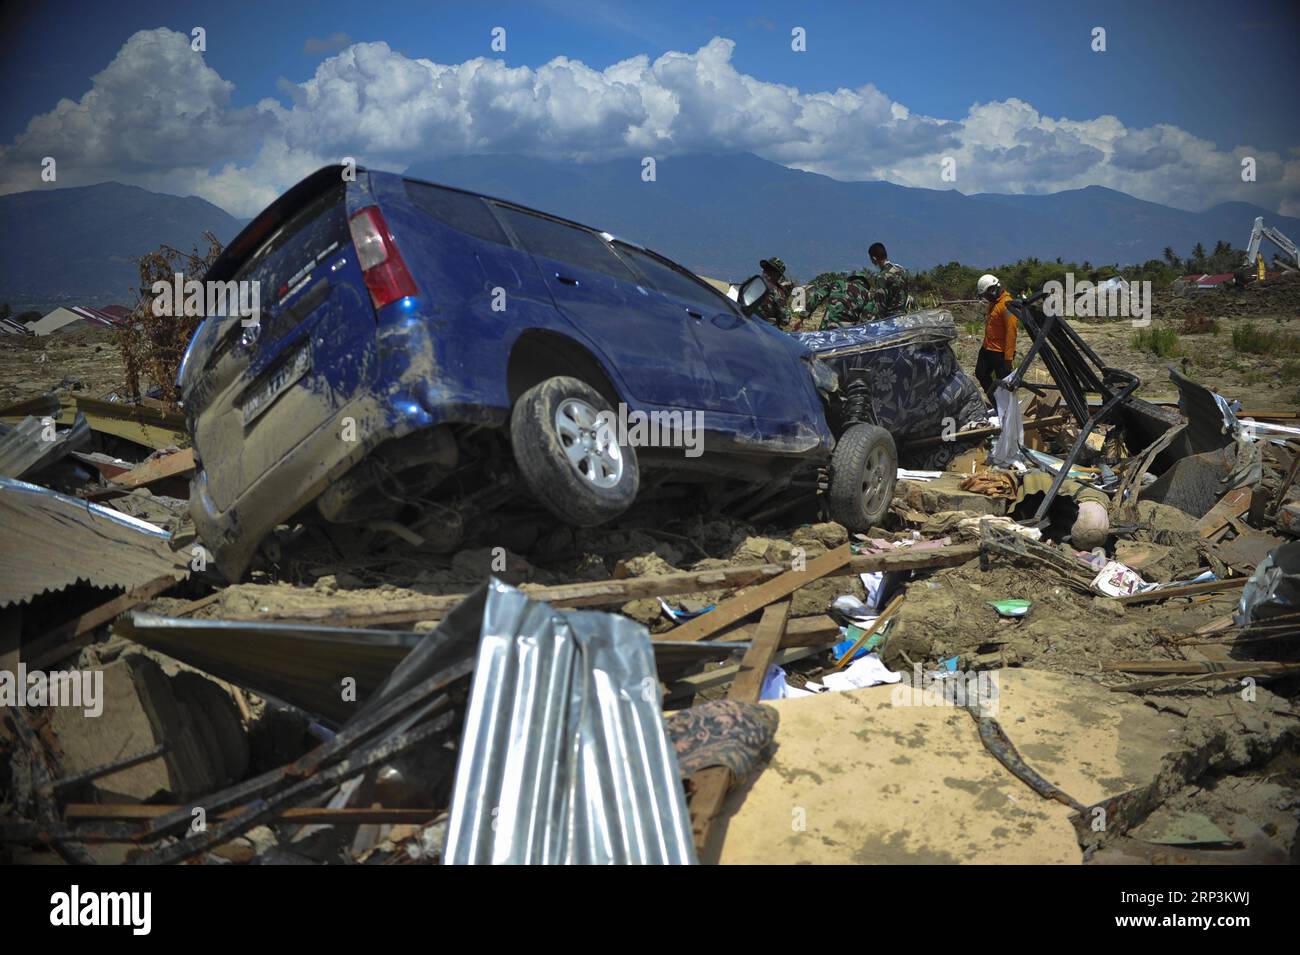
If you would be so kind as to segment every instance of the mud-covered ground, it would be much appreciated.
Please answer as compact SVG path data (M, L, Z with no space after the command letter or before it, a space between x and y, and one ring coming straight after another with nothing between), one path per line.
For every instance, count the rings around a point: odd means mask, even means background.
M560 526L541 512L487 523L453 555L414 546L382 531L348 529L285 534L278 558L260 560L248 581L226 587L196 616L261 618L399 611L431 596L466 593L491 575L525 586L656 575L763 562L788 565L796 547L810 560L850 539L844 527L820 520L814 509L792 512L776 523L757 524L700 513L698 508L653 503L636 508L612 525L590 530ZM1139 678L1112 668L1119 661L1221 659L1230 642L1193 638L1195 631L1233 611L1236 593L1132 606L1075 591L1053 573L995 559L986 571L977 562L919 575L903 583L907 592L883 655L888 667L904 671L957 656L962 669L1013 667L1049 670L1111 689ZM1175 330L1177 355L1162 359L1134 339L1136 331L1127 321L1077 322L1075 326L1106 362L1138 373L1148 399L1173 399L1165 368L1176 363L1195 378L1251 408L1300 407L1299 353L1235 349L1232 330L1247 327L1274 335L1300 336L1300 311L1274 293L1253 311L1234 298L1158 302L1154 327ZM1223 758L1223 773L1193 785L1170 784L1166 811L1202 813L1229 828L1243 819L1259 830L1264 853L1247 861L1297 861L1294 818L1300 799L1300 754L1291 743L1263 762L1243 750ZM55 390L98 397L124 390L122 363L109 331L86 328L37 340L0 339L0 404ZM1280 731L1269 721L1294 720L1294 680L1271 683L1265 711L1237 714L1233 686L1214 683L1146 695L1145 701L1213 734L1222 725L1239 741L1276 739ZM1198 539L1186 514L1156 505L1145 508L1138 544L1159 530L1167 554L1150 571L1150 580L1180 576L1199 565ZM793 617L823 615L838 595L866 596L862 580L848 575L818 581L794 594ZM662 633L673 626L658 598L648 598L612 607ZM973 314L959 314L956 350L963 366L971 370L980 339ZM1132 842L1098 861L1190 861L1171 849L1152 852ZM726 596L721 591L664 598L671 607L697 611ZM1020 597L1032 603L1024 618L1002 618L988 601ZM787 665L790 683L799 685L826 662L823 655ZM196 584L190 593L153 600L148 610L175 613L201 591ZM99 655L122 644L116 639L83 652ZM1205 312L1213 305L1224 305L1215 329ZM897 521L884 537L910 537ZM144 502L183 509L183 502ZM1272 647L1251 650L1267 660ZM898 498L899 512L916 505Z

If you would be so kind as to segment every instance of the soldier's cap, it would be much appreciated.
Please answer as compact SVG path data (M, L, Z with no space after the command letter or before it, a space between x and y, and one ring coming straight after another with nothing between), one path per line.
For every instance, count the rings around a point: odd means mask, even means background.
M778 275L783 275L786 270L785 264L781 258L777 257L760 260L759 265L762 270L772 272Z

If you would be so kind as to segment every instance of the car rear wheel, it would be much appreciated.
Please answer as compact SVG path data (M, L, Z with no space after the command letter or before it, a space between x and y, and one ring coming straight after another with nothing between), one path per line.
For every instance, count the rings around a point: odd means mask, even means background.
M600 420L600 412L613 412L608 401L587 383L573 377L561 376L547 379L525 392L516 402L511 419L511 442L519 470L536 499L556 517L578 526L596 526L622 514L634 502L639 486L639 470L634 448L621 444L610 419Z
M851 531L862 532L881 524L892 499L897 473L897 454L892 436L884 429L873 425L857 424L852 426L840 437L833 451L828 499L830 517Z

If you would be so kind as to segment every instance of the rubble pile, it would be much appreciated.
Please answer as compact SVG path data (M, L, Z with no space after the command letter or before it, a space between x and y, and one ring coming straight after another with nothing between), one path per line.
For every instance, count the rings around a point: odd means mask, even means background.
M9 862L260 863L962 861L1299 862L1296 686L1300 666L1300 412L1277 409L1250 418L1230 399L1172 373L1178 406L1141 403L1112 368L1087 377L1086 354L1042 327L1050 374L1018 379L1003 413L966 429L942 470L901 470L883 526L855 534L809 507L751 521L650 500L607 527L578 529L539 517L484 522L456 553L364 528L279 527L241 583L217 578L188 517L189 477L196 469L183 418L154 403L113 401L77 390L23 395L0 410L0 505L6 532L0 559L0 854Z

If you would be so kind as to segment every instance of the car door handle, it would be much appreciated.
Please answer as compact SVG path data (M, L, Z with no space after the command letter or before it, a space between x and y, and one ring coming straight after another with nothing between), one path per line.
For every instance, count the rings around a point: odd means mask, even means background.
M567 285L578 286L580 283L578 279L558 273L556 273L556 279L560 282Z
M703 313L687 308L687 314L696 319L703 319Z

